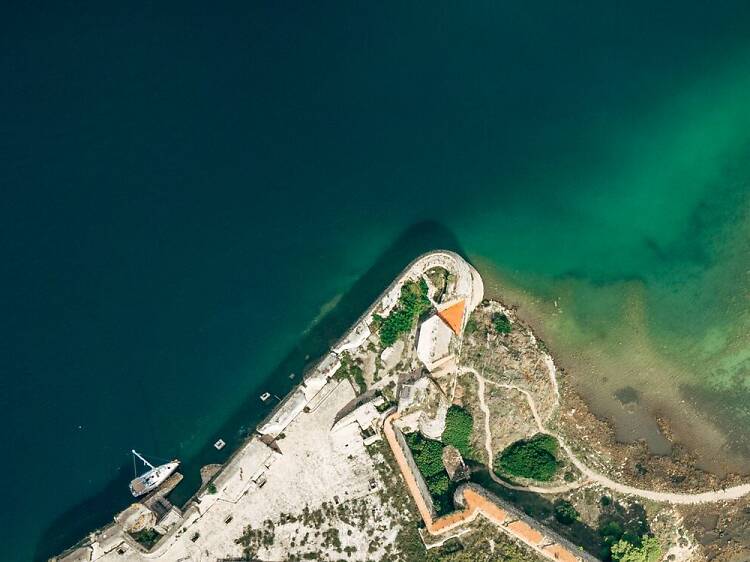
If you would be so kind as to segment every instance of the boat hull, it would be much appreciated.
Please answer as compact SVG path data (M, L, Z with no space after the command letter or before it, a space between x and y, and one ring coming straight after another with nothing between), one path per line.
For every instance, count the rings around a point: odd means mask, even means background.
M132 480L130 484L130 491L134 497L138 497L148 493L156 489L174 473L180 465L179 461L175 460L172 462L157 466L143 474Z

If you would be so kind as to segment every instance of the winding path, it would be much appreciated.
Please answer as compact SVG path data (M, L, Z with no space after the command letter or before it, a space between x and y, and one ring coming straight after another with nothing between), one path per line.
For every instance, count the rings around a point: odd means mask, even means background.
M697 493L673 493L642 489L619 483L591 469L578 459L560 434L545 428L538 413L534 400L530 392L517 386L497 383L486 379L473 368L463 367L461 371L475 375L478 384L479 406L485 417L485 448L491 465L493 457L491 444L490 413L485 400L486 383L503 388L515 390L524 394L526 398L539 431L555 437L573 464L584 475L584 479L568 484L554 487L524 486L512 485L497 477L489 466L489 473L493 481L511 489L546 494L555 494L569 491L591 483L597 483L622 494L637 496L655 501L676 504L704 504L738 499L750 493L750 483L743 484L727 488ZM554 381L555 377L551 369L551 375Z
M487 453L490 465L494 457L492 451L490 421L490 413L485 400L485 384L488 383L505 388L517 389L511 386L495 383L488 381L472 369L464 369L475 374L478 384L479 406L484 414L485 436L485 449ZM499 478L494 472L490 466L488 472L493 481L509 489L546 494L564 493L582 486L589 482L580 480L569 484L554 487L526 486L513 485ZM531 409L538 424L541 428L541 423L536 413L534 408ZM531 397L527 393L527 399Z

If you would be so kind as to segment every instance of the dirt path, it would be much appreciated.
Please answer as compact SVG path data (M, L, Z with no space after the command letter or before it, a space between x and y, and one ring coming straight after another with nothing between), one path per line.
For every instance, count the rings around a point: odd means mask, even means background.
M497 477L489 466L489 474L494 481L510 489L529 491L542 494L552 494L565 492L594 482L620 493L637 496L655 501L677 504L695 504L710 503L738 499L750 493L750 483L735 486L718 490L714 490L698 493L673 493L642 489L619 483L591 469L579 460L561 435L544 427L538 412L532 394L526 390L513 385L502 384L487 380L473 368L464 367L461 371L475 375L478 384L479 404L485 418L485 446L490 465L494 457L491 445L490 413L485 401L486 383L503 388L515 390L524 394L526 398L539 431L555 437L574 465L584 475L585 479L569 484L555 487L523 486L511 485ZM553 365L549 370L556 387Z
M511 484L499 478L493 471L491 466L488 466L489 470L489 474L493 481L507 488L520 491L529 491L537 493L548 494L563 493L582 486L589 482L583 481L579 481L564 485L551 487L529 486L520 486ZM492 463L493 455L491 443L490 413L485 401L485 384L487 383L506 388L512 388L508 385L502 385L488 381L472 370L477 380L478 384L479 406L484 414L485 436L485 449L488 455L489 463ZM535 419L539 425L540 421L534 409L532 408Z

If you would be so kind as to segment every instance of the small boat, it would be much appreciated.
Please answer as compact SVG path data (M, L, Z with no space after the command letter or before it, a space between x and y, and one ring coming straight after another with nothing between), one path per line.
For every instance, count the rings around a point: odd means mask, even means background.
M143 462L145 466L149 467L148 471L138 476L136 471L136 476L130 483L130 490L133 496L136 497L146 494L157 488L179 468L180 461L176 459L168 463L157 466L153 465L137 452L132 449L132 454Z

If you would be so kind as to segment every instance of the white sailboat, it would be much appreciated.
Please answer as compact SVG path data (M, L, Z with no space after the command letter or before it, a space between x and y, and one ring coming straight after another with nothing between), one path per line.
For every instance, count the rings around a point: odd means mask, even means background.
M132 454L143 462L145 466L149 467L148 471L134 478L130 483L130 491L134 497L138 497L152 491L157 488L179 468L180 461L176 459L168 463L157 466L152 465L141 455L133 449Z

